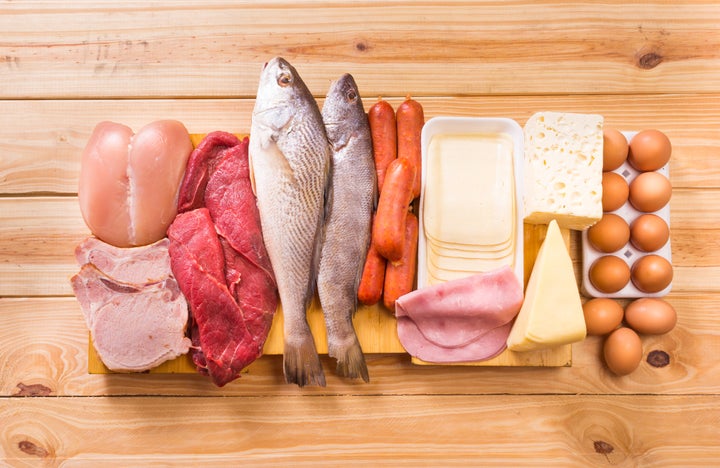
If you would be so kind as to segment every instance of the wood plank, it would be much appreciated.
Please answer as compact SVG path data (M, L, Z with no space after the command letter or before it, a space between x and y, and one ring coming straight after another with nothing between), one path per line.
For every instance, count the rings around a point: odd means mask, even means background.
M215 130L249 133L253 100L184 99L180 100L152 100L85 101L0 101L0 194L76 194L81 153L95 125L104 120L122 122L136 129L153 120L168 118L181 120L192 133L205 133ZM473 116L503 116L512 118L522 124L535 112L545 110L592 113L604 115L606 125L627 130L657 128L667 133L673 144L671 175L673 185L678 188L720 188L720 167L716 164L717 150L720 145L720 95L693 95L643 96L625 95L436 97L419 98L425 109L426 118L442 115ZM359 81L367 109L375 102L375 95L367 93L365 82ZM403 98L387 98L396 108ZM404 91L416 92L409 85Z
M0 399L0 455L11 464L36 464L86 466L102 466L236 463L260 465L369 463L375 465L460 465L482 463L509 465L564 464L574 466L710 466L720 457L719 435L720 399L717 395L691 396L548 396L518 397L498 395L481 397L461 396L374 397L352 396L314 398L300 397L220 398L147 398L127 397L79 399L56 398Z
M81 217L76 197L0 197L0 296L43 296L72 295L69 280L77 271L73 254L76 245L84 238L90 234ZM720 249L712 248L717 242L717 228L712 228L720 225L720 190L701 190L675 189L671 203L671 240L673 248L673 264L675 268L674 291L718 291L720 287ZM579 272L580 252L576 235L569 249Z
M674 293L666 297L678 312L678 325L672 332L661 336L643 336L644 357L637 371L625 377L617 377L605 369L601 360L603 339L594 336L573 345L573 366L550 368L527 367L509 368L498 367L414 366L406 354L367 354L370 384L338 378L334 373L334 362L326 356L321 357L328 382L327 388L305 387L283 384L282 356L264 356L252 364L240 379L218 389L205 377L195 374L88 374L88 332L75 298L30 298L0 299L0 396L25 395L79 396L120 395L252 396L265 395L382 395L465 394L472 395L495 394L583 394L592 395L615 394L720 394L720 365L713 350L720 346L720 294ZM650 352L667 358L667 366L655 367L646 362Z
M690 78L694 92L720 92L716 71L720 66L720 6L710 1L572 3L556 1L528 2L343 2L215 2L192 6L179 3L148 6L145 2L115 2L106 0L65 2L40 9L4 2L0 19L0 63L0 98L26 98L228 96L253 97L261 65L273 55L283 55L296 64L313 93L324 94L328 81L346 71L353 73L372 96L381 93L401 95L410 90L419 95L448 94L687 93Z

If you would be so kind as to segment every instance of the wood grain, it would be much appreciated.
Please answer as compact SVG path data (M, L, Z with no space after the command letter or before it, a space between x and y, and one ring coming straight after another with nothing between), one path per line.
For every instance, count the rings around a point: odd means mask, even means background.
M689 78L696 92L719 92L720 82L713 77L720 64L720 6L708 1L575 3L553 1L531 2L424 2L396 1L389 4L372 2L216 2L193 6L178 4L148 6L142 2L77 2L34 9L4 1L0 22L3 38L0 47L0 97L23 98L230 96L253 97L262 64L276 54L295 62L313 94L323 95L330 80L347 71L355 75L370 94L402 95L410 90L416 95L624 93L686 92Z
M678 312L678 326L667 335L642 337L644 357L639 369L629 376L616 377L604 368L601 357L602 339L594 336L573 345L573 366L552 368L478 368L438 366L429 367L412 365L407 354L372 354L367 356L371 380L369 384L336 378L332 360L322 357L329 387L300 389L283 383L281 356L264 356L250 366L240 379L221 389L214 387L206 377L190 374L88 374L88 336L78 303L74 298L0 298L0 392L0 398L31 393L34 387L38 393L55 396L98 395L326 395L360 394L369 395L478 394L720 394L720 364L712 350L720 346L720 299L717 294L673 293L666 298ZM655 368L646 361L652 351L667 354L668 365Z
M512 459L515 465L537 465L539 459L551 461L553 466L640 466L705 466L720 457L717 422L720 417L718 396L570 396L457 396L375 397L346 395L339 397L172 398L154 399L126 397L59 400L51 398L0 400L0 418L7 422L0 430L0 455L13 464L42 462L51 465L96 466L149 465L173 463L227 464L231 462L258 465L365 463L398 466L423 464L454 465L473 460L487 464L503 464ZM521 420L508 435L506 422L509 417ZM668 431L666 427L683 427L682 431ZM308 432L312 432L312 445L308 445Z
M216 130L248 133L254 101L250 99L185 99L177 100L154 99L148 100L37 100L0 101L0 194L76 194L80 155L95 125L104 120L120 122L137 129L151 121L165 118L181 120L191 133L205 133ZM602 114L606 125L625 130L656 128L666 133L672 141L671 180L676 188L720 188L720 180L714 173L720 141L720 94L709 95L689 94L643 96L631 95L534 96L428 97L418 98L423 105L427 119L441 115L472 116L502 116L514 119L522 125L535 112L549 110ZM364 103L367 109L376 101L376 94L363 94ZM396 108L402 97L386 97ZM361 91L366 92L366 82L358 81ZM409 87L400 94L413 90Z
M163 2L93 0L55 1L0 0L0 466L94 466L363 465L618 466L720 466L720 359L720 163L720 3L711 0L563 2L556 0L333 2L314 0ZM71 295L68 279L76 270L71 250L87 233L76 205L79 156L95 124L107 118L137 128L160 117L181 120L194 134L218 130L248 132L261 63L281 54L295 64L315 96L323 97L331 81L345 71L353 73L368 108L380 94L397 106L408 91L424 104L427 118L439 115L511 117L522 124L536 111L550 110L602 114L606 125L627 131L654 127L667 133L673 143L671 229L674 271L673 290L666 298L678 311L678 327L664 336L643 336L643 359L638 370L625 377L614 376L601 364L603 338L592 337L573 345L572 368L414 366L406 354L368 354L370 384L336 378L332 360L322 356L328 387L300 389L283 383L281 356L264 356L250 366L240 379L220 389L198 374L88 374L88 336L77 301ZM577 275L580 255L577 235L569 239Z
M0 197L0 296L66 296L72 294L69 278L78 271L73 255L75 246L90 233L82 220L76 197L39 197ZM700 292L717 291L720 283L720 250L712 247L717 244L717 237L713 237L720 225L720 190L674 189L671 204L671 241L673 248L673 264L675 269L674 288L680 291L686 290ZM578 236L572 236L570 251L578 270L581 258ZM708 243L698 242L707 238Z

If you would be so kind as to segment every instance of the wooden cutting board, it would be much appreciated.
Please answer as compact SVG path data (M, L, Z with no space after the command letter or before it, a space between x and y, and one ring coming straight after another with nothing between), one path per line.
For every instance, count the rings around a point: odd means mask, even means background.
M406 353L397 336L395 316L387 309L379 304L374 306L360 306L353 320L357 335L363 350L366 354L383 353ZM547 367L572 366L572 345L564 345L556 348L538 351L520 353L507 350L490 360L472 363L464 363L459 365L492 366L526 366ZM524 224L524 260L525 284L527 284L536 256L545 236L546 226ZM327 335L319 302L316 296L307 313L308 321L313 334L318 353L327 354ZM279 306L264 348L264 354L277 355L283 353L283 321L282 310ZM153 373L192 373L197 372L189 357L186 355L164 363L149 371ZM88 370L92 374L110 373L99 358L90 339ZM562 230L566 245L569 246L569 230Z
M402 353L406 352L399 340L394 313L387 309L381 303L373 306L360 306L353 320L357 335L364 353L368 354L381 353ZM478 362L454 364L452 365L495 366L528 366L547 367L570 366L572 362L571 345L564 345L556 348L523 353L506 350L495 358ZM524 224L524 284L527 284L536 257L545 236L546 226ZM319 301L316 295L308 310L307 319L314 337L317 350L320 354L327 354L327 334ZM283 351L283 318L282 309L279 305L269 334L262 352L268 355L281 355ZM149 373L195 373L196 369L189 356L185 355L152 368ZM96 352L90 337L88 356L88 371L92 374L112 373L102 362ZM205 134L191 134L191 139L195 148L202 140ZM569 247L569 230L562 230L566 245ZM433 365L417 360L413 359L414 364ZM240 138L244 138L245 134L236 134Z

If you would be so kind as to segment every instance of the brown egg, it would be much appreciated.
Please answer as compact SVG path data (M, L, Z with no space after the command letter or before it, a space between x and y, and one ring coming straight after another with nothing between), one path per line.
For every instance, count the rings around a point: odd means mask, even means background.
M603 171L611 171L616 169L624 163L628 155L629 146L626 137L618 130L611 128L604 128L603 133Z
M650 252L655 251L661 248L667 243L670 234L668 225L662 218L654 214L643 214L633 221L630 227L630 242L637 248L643 251Z
M677 315L675 309L667 302L659 298L641 298L629 303L625 310L625 319L628 325L641 334L663 334L668 332L675 327L677 320Z
M587 301L583 305L583 311L588 335L604 335L609 333L618 327L622 321L623 317L623 308L617 301L607 298L595 298Z
M606 340L603 347L603 352L606 365L615 374L621 376L629 374L635 370L641 362L643 353L641 339L631 328L622 327L611 333Z
M601 252L608 253L614 252L626 245L630 237L630 229L627 223L621 216L606 212L598 222L589 228L587 232L588 240L593 247Z
M638 210L644 212L653 212L658 210L665 206L670 200L672 192L672 187L668 178L661 174L656 172L647 172L639 174L630 184L629 189L629 199L631 204Z
M672 266L668 260L658 255L651 254L642 257L633 263L632 272L632 280L634 285L643 292L650 293L654 293L662 291L671 283L673 276L673 271Z
M613 293L619 291L627 284L630 279L630 269L624 260L612 255L606 255L597 259L591 266L589 270L589 279L593 286L602 293Z
M640 171L654 171L661 168L669 161L671 154L671 143L667 136L663 133L657 130L643 130L635 135L631 140L629 146L628 161L632 166Z
M624 177L614 172L604 172L602 176L602 203L603 211L606 212L614 211L620 208L627 201L629 194L629 186Z

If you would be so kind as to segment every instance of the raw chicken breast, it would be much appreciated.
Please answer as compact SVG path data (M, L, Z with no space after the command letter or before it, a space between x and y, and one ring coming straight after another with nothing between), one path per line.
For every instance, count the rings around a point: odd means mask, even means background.
M114 246L123 247L146 245L157 241L165 237L167 229L175 218L178 190L184 174L188 158L193 148L188 132L181 122L170 120L160 120L149 124L133 135L132 129L124 125L111 122L101 122L95 128L84 150L82 158L78 193L82 215L91 232L100 239Z

